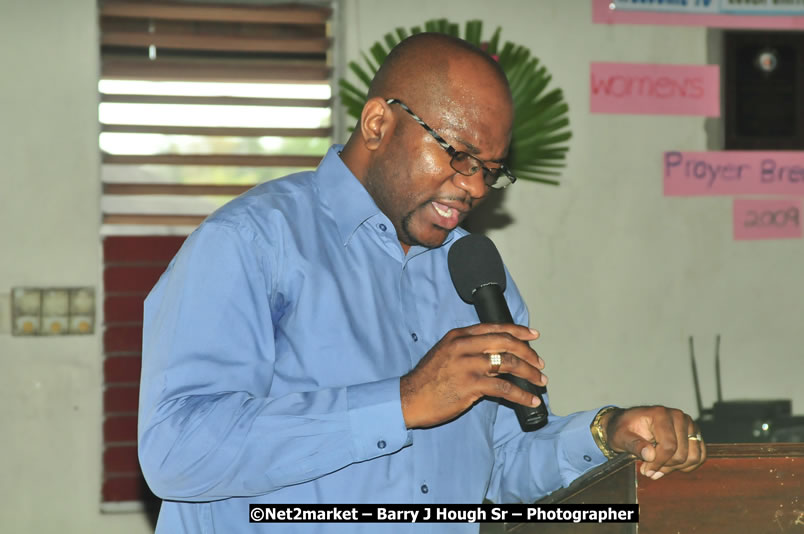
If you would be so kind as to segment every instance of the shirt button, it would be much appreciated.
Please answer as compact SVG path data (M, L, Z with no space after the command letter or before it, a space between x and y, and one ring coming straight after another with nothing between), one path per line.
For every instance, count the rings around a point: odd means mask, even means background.
M592 459L591 458L589 455L584 455L583 457L585 461L590 462L591 462Z
M384 449L386 446L386 442L383 440L381 440L377 442L377 447L380 449Z
M411 337L414 342L416 342L418 341L418 337L416 333L414 332L415 333L411 333Z
M379 226L380 230L384 232L385 231L387 230L387 226L383 223L381 223L377 226Z
M429 489L427 485L425 484L423 484L420 489L423 494L427 494L429 491Z

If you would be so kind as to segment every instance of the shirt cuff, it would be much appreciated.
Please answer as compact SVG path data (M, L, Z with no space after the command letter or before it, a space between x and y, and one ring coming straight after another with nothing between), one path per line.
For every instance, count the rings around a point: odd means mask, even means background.
M565 456L565 460L571 468L579 472L585 472L591 468L604 463L607 459L595 442L590 429L591 424L600 409L583 412L579 412L564 428L561 433L563 451Z
M400 394L400 377L395 377L379 381L347 387L347 406L352 438L352 447L355 461L361 461L393 453L412 443L412 433L406 428L402 412Z

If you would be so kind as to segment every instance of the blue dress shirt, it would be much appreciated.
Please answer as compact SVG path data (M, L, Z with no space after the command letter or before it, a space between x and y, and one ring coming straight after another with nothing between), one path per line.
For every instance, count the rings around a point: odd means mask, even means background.
M316 171L304 172L257 186L211 215L187 240L145 301L143 360L139 415L139 457L147 483L164 500L156 531L161 533L320 532L477 532L478 524L248 524L249 503L464 503L532 501L564 485L605 460L588 430L596 410L561 417L551 414L549 425L538 431L523 434L511 409L485 399L454 421L430 429L406 430L401 410L399 381L449 329L478 323L475 309L458 298L447 269L447 249L464 231L456 228L440 248L414 247L404 254L391 223L341 160L334 145ZM510 276L505 295L515 321L528 325L527 309Z

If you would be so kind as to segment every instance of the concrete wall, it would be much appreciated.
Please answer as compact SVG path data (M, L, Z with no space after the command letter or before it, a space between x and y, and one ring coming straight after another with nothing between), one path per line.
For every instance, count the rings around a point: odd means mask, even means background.
M0 0L0 199L0 293L7 294L12 286L92 286L100 290L100 195L97 110L98 42L95 0ZM10 337L6 323L0 332L0 420L3 426L0 465L0 531L24 533L148 532L149 526L143 514L107 515L100 514L102 390L101 335L42 338Z
M801 240L750 242L732 241L732 198L663 198L660 159L664 150L705 150L717 147L708 145L704 119L693 117L605 115L589 113L589 63L593 61L704 64L718 52L707 54L707 29L688 27L611 25L592 24L590 0L506 0L498 2L436 2L409 0L402 5L392 0L345 0L343 14L345 57L355 59L392 28L416 26L428 19L445 17L459 24L474 18L484 21L484 37L501 25L503 39L527 46L553 74L553 84L563 89L569 105L573 138L561 186L556 188L520 181L506 193L499 209L514 220L509 226L490 232L528 302L534 327L544 334L535 346L546 361L554 407L562 413L611 402L626 405L654 403L674 405L696 414L687 336L695 336L704 406L711 405L715 395L714 360L715 334L721 334L722 381L725 398L793 398L794 413L804 413L804 361L798 335L804 291L798 275L804 256ZM717 136L716 124L708 130Z

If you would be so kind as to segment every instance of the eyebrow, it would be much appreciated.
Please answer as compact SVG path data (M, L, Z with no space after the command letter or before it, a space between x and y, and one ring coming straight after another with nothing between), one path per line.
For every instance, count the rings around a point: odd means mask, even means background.
M456 136L455 139L460 143L466 147L467 151L474 155L480 154L481 150L472 144L468 142L460 137ZM506 158L498 158L500 159L484 160L488 162L503 164L505 159Z

